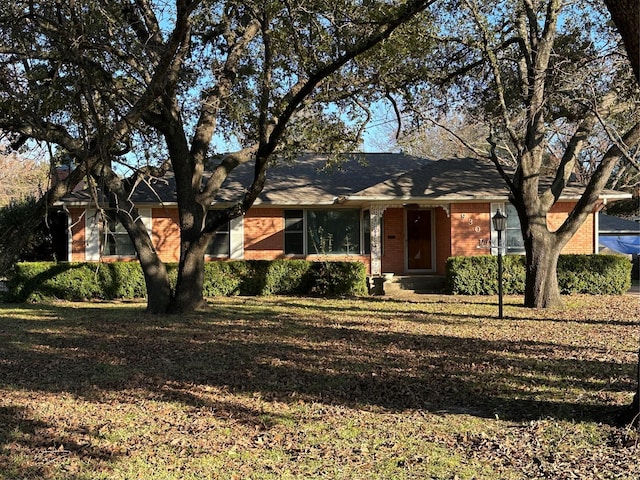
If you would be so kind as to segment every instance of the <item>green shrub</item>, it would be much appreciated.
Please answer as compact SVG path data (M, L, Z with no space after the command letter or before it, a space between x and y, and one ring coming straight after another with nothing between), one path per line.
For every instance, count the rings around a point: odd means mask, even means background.
M138 298L144 296L145 292L144 279L139 264L135 262L101 263L63 263L41 262L27 262L16 264L9 276L8 287L9 291L6 297L9 301L38 301L44 298L53 298L71 300L129 298Z
M146 297L146 286L142 270L138 262L118 262L114 263L103 263L98 270L98 283L103 287L104 298L109 299L124 298L122 299L141 298Z
M313 264L311 275L311 284L310 293L322 296L355 296L367 294L365 266L359 262L319 262Z
M203 294L206 297L219 296L231 296L240 294L243 281L247 274L246 262L217 262L209 262L205 263L203 289Z
M266 262L264 274L264 283L258 294L263 295L273 295L278 294L282 295L297 294L305 294L310 292L309 279L309 273L312 263L307 261L291 259L293 260L278 260Z
M465 256L451 257L447 260L446 269L447 279L447 288L450 293L456 294L479 295L489 295L497 292L497 263L494 258L490 256L482 255L483 256L463 257Z
M353 295L366 295L366 274L364 264L357 262L327 262L317 263L300 260L276 260L272 261L237 261L205 263L203 293L204 297L240 295L303 295L307 294L332 296ZM4 295L4 300L13 302L36 301L46 298L70 300L140 298L147 296L143 273L138 262L88 263L65 263L35 262L17 264L8 276L7 286L9 291ZM175 291L178 266L174 263L166 265L171 287Z
M560 291L565 294L579 293L592 294L622 294L631 287L631 263L626 257L617 255L560 255L558 263L558 280ZM484 256L450 257L447 261L446 267L448 292L455 294L476 295L495 295L498 289L497 276L497 256ZM503 257L503 290L505 294L523 294L525 285L525 257L518 255L508 255Z
M562 293L608 294L620 294L628 291L631 286L631 274L632 264L626 257L618 255L561 255L558 264L558 281Z

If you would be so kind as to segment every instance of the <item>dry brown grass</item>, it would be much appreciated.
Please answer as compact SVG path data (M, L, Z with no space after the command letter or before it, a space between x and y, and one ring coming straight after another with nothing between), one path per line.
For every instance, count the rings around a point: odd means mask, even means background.
M565 310L539 311L518 307L520 299L507 298L504 321L496 318L495 297L414 296L402 299L359 299L237 298L211 299L212 311L183 317L145 315L143 304L56 304L0 306L0 479L52 479L329 478L370 479L435 478L440 479L611 478L639 478L637 434L614 421L623 406L631 403L638 346L638 299L633 297L568 297Z

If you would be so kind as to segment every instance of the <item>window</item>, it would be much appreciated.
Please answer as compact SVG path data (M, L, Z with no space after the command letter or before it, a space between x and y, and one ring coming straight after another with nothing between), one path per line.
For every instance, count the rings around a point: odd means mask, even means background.
M111 256L135 256L136 252L134 247L126 230L120 222L115 218L108 218L106 225L106 236L105 254Z
M115 210L105 214L103 210L87 209L85 213L85 259L88 261L96 261L100 260L101 256L128 257L135 257L136 253L135 249L125 229L117 219ZM138 213L148 233L151 235L152 231L151 208L139 208Z
M304 254L304 210L285 210L284 250L284 254L293 255L297 254L301 255Z
M525 252L524 243L522 235L520 222L517 211L511 203L505 205L505 210L507 217L505 236L506 253L517 254L524 254Z
M370 212L369 210L365 210L362 215L363 235L363 254L371 254L371 229Z
M229 222L227 222L218 229L207 247L206 254L210 256L219 257L230 257L230 226Z
M307 235L308 249L309 253L322 254L360 254L360 210L309 210L307 213Z
M285 210L284 254L361 254L361 211L357 209L315 209L313 210Z

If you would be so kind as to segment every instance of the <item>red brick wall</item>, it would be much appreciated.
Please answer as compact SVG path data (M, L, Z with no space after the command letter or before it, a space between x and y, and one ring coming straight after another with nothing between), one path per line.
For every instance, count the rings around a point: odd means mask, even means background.
M83 262L86 260L85 255L85 217L83 208L69 208L72 242L70 260L72 262Z
M152 209L152 240L160 259L164 262L178 262L180 253L180 240L179 217L178 208L168 208L161 207Z
M478 249L479 240L483 238L488 240L490 237L491 219L489 203L463 203L459 204L451 204L450 209L450 220L451 256L462 256L485 255L491 252L487 249Z
M593 214L588 216L585 221L563 249L561 253L568 254L592 254L597 252L595 242L595 215ZM559 202L553 206L547 217L547 223L549 230L554 231L560 227L574 206L574 202Z
M284 213L283 209L277 208L254 208L249 210L244 218L244 258L250 260L270 260L284 257Z
M463 203L450 205L450 218L442 208L434 208L434 219L436 250L435 266L437 274L445 274L445 260L450 256L489 254L489 249L477 249L479 238L488 239L490 235L490 203ZM284 258L284 211L279 208L252 208L244 218L244 259L269 259ZM405 274L405 229L403 208L388 208L384 213L382 271ZM179 233L177 208L152 208L153 226L152 239L162 261L173 262L179 261ZM70 211L72 242L70 261L85 261L85 222L84 209L72 207ZM562 252L587 254L595 252L595 217L591 214ZM572 202L562 202L555 205L547 218L549 228L554 229L560 226L573 206ZM369 256L330 256L332 260L362 261L370 269ZM309 256L308 260L321 260L327 257Z

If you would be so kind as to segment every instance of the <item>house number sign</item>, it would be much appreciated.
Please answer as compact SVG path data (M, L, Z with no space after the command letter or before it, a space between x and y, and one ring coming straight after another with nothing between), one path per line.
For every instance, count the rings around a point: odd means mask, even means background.
M474 230L475 233L480 233L481 231L481 227L479 226L475 226L473 230ZM474 224L473 218L469 217L467 221L467 222L470 226ZM464 220L467 216L465 213L461 213L460 216L460 218Z

